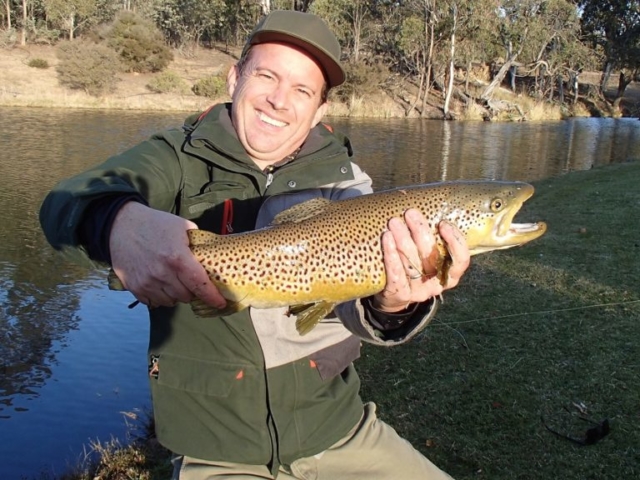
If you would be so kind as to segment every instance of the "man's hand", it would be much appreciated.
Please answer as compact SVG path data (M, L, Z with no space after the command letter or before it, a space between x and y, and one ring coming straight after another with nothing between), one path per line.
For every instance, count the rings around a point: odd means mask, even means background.
M178 302L188 302L197 297L217 308L225 307L226 301L217 289L210 281L204 269L196 259L189 248L186 230L199 228L193 222L168 213L152 209L142 204L133 201L125 204L117 214L112 226L109 242L113 270L126 288L141 302L151 307L164 306L173 306Z
M436 275L436 242L433 234L429 231L428 222L421 212L411 209L404 214L404 222L399 218L390 219L389 230L383 234L382 239L384 262L387 280L385 289L373 297L373 306L384 312L399 312L412 303L423 302L432 297L439 295L445 290L455 287L470 264L470 255L464 237L457 228L446 222L441 222L438 230L452 257L452 263L446 283L443 287Z

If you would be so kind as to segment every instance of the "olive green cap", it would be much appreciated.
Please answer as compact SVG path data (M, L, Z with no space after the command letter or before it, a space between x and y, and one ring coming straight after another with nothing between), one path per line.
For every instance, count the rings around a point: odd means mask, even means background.
M313 14L289 10L275 10L261 20L257 25L249 37L242 52L243 57L252 45L271 42L282 42L294 45L304 50L322 66L330 88L342 84L345 79L345 73L340 63L341 49L337 38L321 18Z

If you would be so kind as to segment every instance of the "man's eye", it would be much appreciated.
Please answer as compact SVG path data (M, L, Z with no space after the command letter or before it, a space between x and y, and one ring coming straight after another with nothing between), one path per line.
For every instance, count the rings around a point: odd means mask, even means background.
M267 73L260 73L257 75L261 78L263 78L269 80L273 78L273 76Z
M304 96L308 98L311 98L312 96L311 92L307 91L309 90L302 89L298 89L298 92Z

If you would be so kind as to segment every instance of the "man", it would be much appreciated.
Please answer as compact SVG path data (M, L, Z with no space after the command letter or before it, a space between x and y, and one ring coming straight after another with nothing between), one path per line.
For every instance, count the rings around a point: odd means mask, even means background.
M382 240L387 282L384 291L370 298L345 303L307 335L300 337L283 309L250 309L217 318L197 318L187 304L196 297L219 309L226 303L189 250L186 229L201 228L221 233L248 231L268 224L276 213L304 200L320 196L333 200L371 192L371 179L352 163L350 142L321 124L328 90L344 81L339 44L322 20L310 14L276 10L261 21L251 35L239 61L228 73L227 84L232 101L187 119L183 129L165 131L87 171L58 184L45 199L40 214L44 232L53 247L110 264L127 289L150 310L149 372L158 440L173 452L174 478L184 480L211 478L346 479L439 479L448 477L397 435L393 429L376 418L374 404L363 405L358 394L359 382L351 362L359 356L360 340L391 346L409 340L429 322L436 308L434 297L456 285L470 262L463 236L448 223L439 227L454 259L445 288L413 267L420 264L425 272L434 272L427 259L435 244L424 217L414 209L390 221Z

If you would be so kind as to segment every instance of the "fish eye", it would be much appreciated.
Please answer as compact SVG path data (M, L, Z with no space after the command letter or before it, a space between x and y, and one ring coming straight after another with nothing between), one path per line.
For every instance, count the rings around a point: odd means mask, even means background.
M491 200L490 209L494 212L499 212L504 207L504 203L502 199L498 198Z

